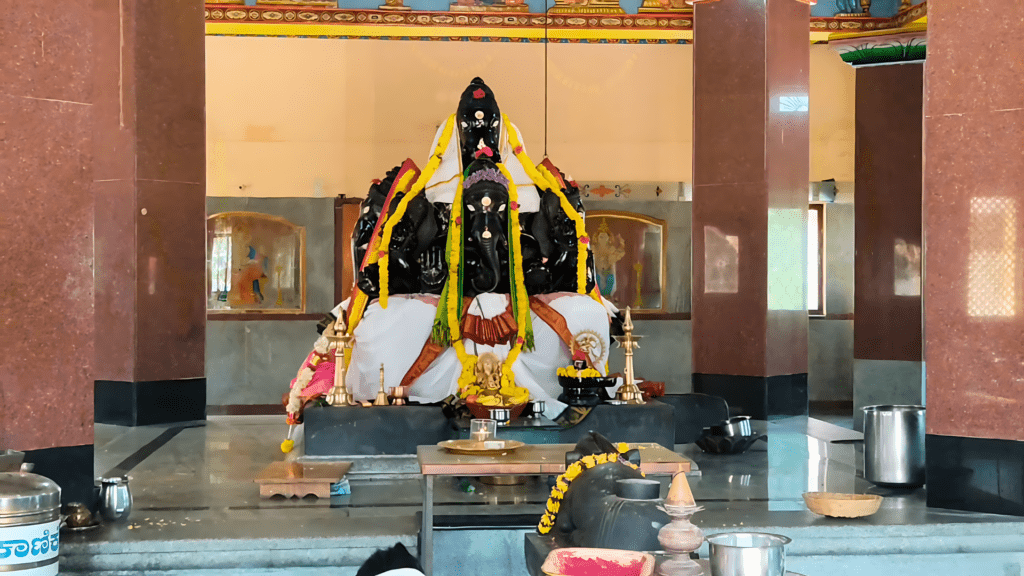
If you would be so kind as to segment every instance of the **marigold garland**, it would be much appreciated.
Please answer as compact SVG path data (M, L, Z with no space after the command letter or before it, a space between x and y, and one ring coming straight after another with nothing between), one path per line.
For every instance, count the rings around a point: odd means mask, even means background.
M373 230L367 250L358 269L362 270L369 264L377 262L381 243L382 229L389 216L394 196L399 192L406 192L413 178L420 174L411 161L407 161L411 168L404 171L398 181L394 184L386 197L379 216ZM353 290L348 311L348 321L347 334L352 335L364 312L369 301L368 296L356 285ZM351 361L351 349L345 349L345 362ZM383 271L382 281L386 282L388 278L386 266Z
M462 180L461 176L453 203L446 249L449 256L449 278L442 293L431 337L437 344L454 346L463 369L457 381L462 395L475 381L476 356L468 354L461 339L460 322L462 315L463 274L462 209ZM516 387L512 367L524 346L530 351L534 348L532 325L523 272L517 188L507 168L499 162L498 167L509 182L510 279L513 284L510 295L518 327L517 336L502 366L502 393L512 397L520 397L524 389ZM362 266L378 263L380 284L379 303L382 308L387 308L389 292L388 272L389 248L394 228L404 215L411 200L421 193L438 168L453 135L456 119L454 113L448 119L428 163L391 214L388 200ZM534 164L527 154L509 118L503 114L503 124L514 153L535 185L555 193L564 211L574 223L577 236L577 292L585 295L587 280L586 271L589 240L583 218L568 201L556 179L546 167ZM369 296L356 287L349 310L347 332L352 335L369 303ZM409 171L400 178L395 190L404 190L412 179L414 171ZM600 302L595 289L590 295ZM346 362L352 351L346 350Z
M380 271L380 286L379 303L382 308L387 308L389 289L387 281L388 252L394 227L403 218L410 201L424 190L426 184L436 171L440 165L443 155L454 132L455 118L454 113L448 119L436 146L426 166L410 189L405 195L396 209L394 214L390 216L384 226L380 246L376 253Z
M462 203L463 190L462 175L453 201L446 247L449 261L449 277L443 290L432 330L431 337L436 344L453 346L463 368L457 382L461 397L469 396L471 387L475 382L475 368L477 356L468 354L461 339L460 324L462 316L464 272L463 208ZM525 345L528 350L533 350L534 342L528 295L525 288L522 258L517 188L505 166L500 163L496 165L509 182L509 200L508 225L510 244L510 296L513 311L517 324L517 335L502 365L501 394L524 403L528 398L528 391L516 385L512 367Z
M563 367L557 368L556 373L557 375L571 378L582 378L601 377L602 375L598 370L591 368L586 368L578 371L574 366Z
M287 415L286 422L290 425L298 424L297 416L303 405L303 399L301 393L310 383L314 374L316 366L325 359L329 357L330 351L335 348L330 344L329 339L334 333L334 326L329 324L314 344L314 348L298 372L290 388L286 410Z
M446 245L448 264L448 279L440 296L431 335L432 341L441 346L449 346L460 339L460 320L462 316L463 273L464 245L462 238L462 198L463 194L462 177L460 176L451 208ZM462 362L464 369L466 364Z
M509 172L504 164L498 163L498 167L509 183L508 191L509 197L508 224L510 243L509 273L512 283L510 296L518 328L517 339L515 344L510 352L507 364L509 368L524 346L528 351L534 348L534 338L530 313L529 296L526 290L525 283L521 244L521 231L518 206L518 189Z
M518 159L533 182L540 188L538 192L549 189L558 197L562 208L568 217L574 222L577 238L577 293L586 294L587 276L587 261L589 238L586 232L584 219L569 202L558 183L556 178L542 165L535 165L525 151L512 124L507 115L502 114L504 125L515 155Z
M547 534L553 528L556 517L560 509L560 504L573 480L588 469L611 462L619 462L641 472L641 476L645 476L639 467L625 460L621 456L629 451L628 444L620 443L616 445L617 453L611 453L586 456L567 467L566 471L556 479L545 507L545 511L537 527L538 533Z

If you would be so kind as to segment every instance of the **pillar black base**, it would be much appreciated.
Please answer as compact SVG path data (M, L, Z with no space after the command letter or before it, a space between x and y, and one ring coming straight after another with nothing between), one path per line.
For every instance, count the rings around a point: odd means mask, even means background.
M202 420L206 420L206 378L143 382L95 381L95 422L100 423L127 426L138 426Z
M1024 468L1024 442L1008 440L947 436L926 434L927 506L966 511L1024 516L1024 484L1021 479Z
M806 416L809 412L808 380L807 373L767 377L701 374L694 373L692 379L694 392L721 397L727 401L731 415L746 415L754 419L769 420L792 416Z
M50 479L61 487L61 505L73 502L83 503L91 509L95 509L96 495L94 469L94 444L60 447L25 451L25 462L35 464L32 472Z

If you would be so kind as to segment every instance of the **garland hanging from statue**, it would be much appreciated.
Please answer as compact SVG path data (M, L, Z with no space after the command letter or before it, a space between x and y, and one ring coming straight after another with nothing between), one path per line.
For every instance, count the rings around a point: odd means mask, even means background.
M618 462L639 471L641 475L645 476L638 466L629 462L622 456L628 452L630 447L625 443L619 443L616 447L617 453L598 454L586 456L568 466L565 472L556 479L555 484L552 488L545 507L545 511L537 527L538 533L545 535L554 527L555 519L560 509L561 503L571 484L580 474L589 469L607 463Z

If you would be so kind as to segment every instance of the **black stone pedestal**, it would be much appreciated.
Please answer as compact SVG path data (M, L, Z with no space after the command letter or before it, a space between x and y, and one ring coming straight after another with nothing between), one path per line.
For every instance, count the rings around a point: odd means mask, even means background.
M34 465L32 472L55 482L61 489L61 503L64 505L75 502L84 504L95 511L96 499L94 460L94 444L87 445L59 447L25 451L25 462Z
M416 447L420 445L433 445L456 436L440 406L385 406L363 407L329 407L311 406L304 411L304 424L305 454L310 456L375 455L393 455L416 454Z
M94 395L94 421L98 423L126 426L141 426L202 420L206 420L206 378L194 378L192 379L141 382L107 381L96 381Z
M655 443L670 449L674 447L675 437L674 409L670 405L653 400L641 405L615 405L603 404L593 407L592 411L580 422L571 428L562 429L559 433L559 439L557 443L574 444L590 431L598 432L612 442Z
M680 444L695 443L701 436L705 427L717 425L729 417L729 408L724 399L706 394L691 393L691 394L665 395L658 400L674 407L675 435L675 443Z
M766 377L742 376L694 373L692 379L694 392L723 398L728 404L732 415L745 415L758 420L769 420L794 416L807 416L809 409L807 373Z
M1024 486L1021 481L1024 468L1024 442L999 439L977 438L926 434L927 506L974 512L1024 516Z

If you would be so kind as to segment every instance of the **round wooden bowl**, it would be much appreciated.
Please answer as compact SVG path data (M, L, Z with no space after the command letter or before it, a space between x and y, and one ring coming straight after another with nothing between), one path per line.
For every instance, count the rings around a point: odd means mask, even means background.
M829 517L852 518L870 516L878 511L883 500L882 496L867 494L846 494L819 492L809 492L802 495L809 510L817 514Z

